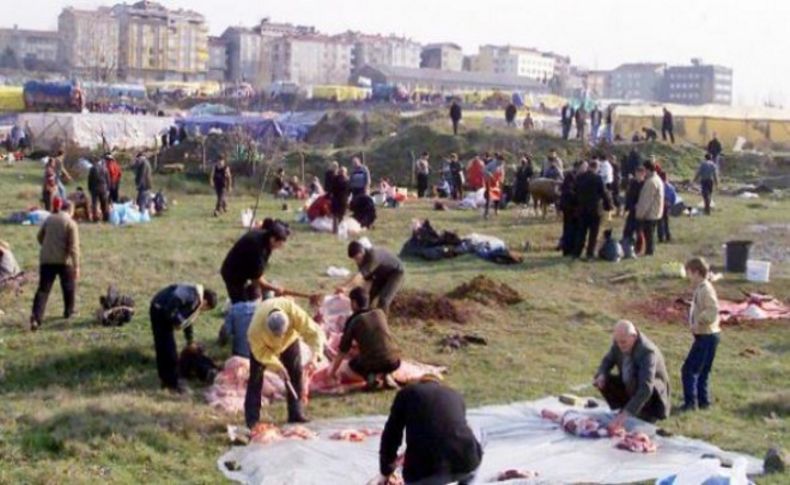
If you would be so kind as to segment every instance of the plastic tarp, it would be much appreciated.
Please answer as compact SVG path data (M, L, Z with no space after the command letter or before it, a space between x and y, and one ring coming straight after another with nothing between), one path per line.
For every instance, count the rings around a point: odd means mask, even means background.
M25 107L23 91L23 88L19 86L0 86L0 112L15 112L24 111Z
M276 119L280 126L284 135L287 139L299 141L303 140L314 126L327 114L323 111L307 111L305 112L290 112L279 115Z
M224 133L229 133L239 128L255 139L264 139L268 137L283 137L283 132L279 124L274 120L253 116L241 116L209 115L207 116L192 116L180 119L175 122L180 126L184 126L189 133L198 133L202 135L208 135L210 132L219 130Z
M18 114L18 122L23 126L28 123L33 133L33 139L37 148L48 149L55 142L63 142L72 143L84 148L94 148L101 145L103 134L109 146L124 149L151 147L156 145L158 136L174 122L173 118L122 114L34 113Z
M762 463L755 458L726 452L705 442L681 437L663 438L656 435L654 426L632 419L626 425L628 429L647 433L658 446L658 452L651 454L633 453L615 448L616 439L585 439L568 434L553 422L540 418L541 410L548 409L561 413L571 408L562 404L555 398L546 398L538 401L492 406L469 410L467 414L468 421L484 448L484 456L475 483L489 483L501 472L512 469L527 470L539 473L538 481L552 483L627 483L651 481L670 476L695 465L708 468L710 460L702 459L703 455L712 454L744 465L750 475L762 474ZM257 444L233 448L217 460L218 469L229 479L250 484L316 484L337 483L364 484L378 476L379 439L375 436L358 443L334 441L327 439L332 432L345 429L382 429L386 420L384 415L318 422L308 426L320 435L317 440L303 441L285 440L266 445ZM606 410L605 404L594 410L577 410L581 413L601 416ZM236 472L227 469L226 462L241 466ZM732 472L719 465L716 471L726 476Z

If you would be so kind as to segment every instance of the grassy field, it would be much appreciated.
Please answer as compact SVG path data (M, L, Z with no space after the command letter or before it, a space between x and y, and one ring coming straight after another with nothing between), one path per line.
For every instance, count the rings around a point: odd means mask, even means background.
M225 424L241 424L241 417L220 414L208 408L199 393L184 401L159 390L147 311L149 299L158 289L173 282L193 280L221 290L218 268L228 248L242 232L237 214L254 200L248 196L231 197L229 217L210 218L214 202L206 189L170 194L172 210L149 225L125 228L91 225L81 226L84 261L78 299L79 316L67 324L56 317L62 313L60 293L53 291L43 329L34 335L25 328L35 285L29 285L20 297L0 296L0 305L6 314L0 321L0 483L131 483L221 483L214 461L227 447ZM659 276L661 264L703 254L720 267L722 242L743 236L754 239L747 226L758 223L788 222L790 199L750 201L719 197L720 210L710 218L672 219L674 243L660 246L656 258L611 264L565 261L552 250L561 229L556 221L528 220L511 210L485 223L477 212L433 212L429 203L413 203L400 210L382 210L377 228L368 235L375 243L397 251L408 237L412 218L430 218L436 228L496 235L518 250L527 242L545 250L527 253L524 265L503 268L470 256L436 263L407 262L407 287L443 293L481 273L508 284L523 294L525 302L510 308L478 307L474 321L461 327L438 322L393 322L394 330L408 356L449 367L448 382L463 393L469 406L533 399L588 383L609 342L610 327L619 318L631 318L663 349L672 376L674 403L680 400L680 367L692 340L682 321L660 321L638 310L638 302L672 299L690 294L687 281ZM711 410L669 419L665 424L668 430L762 457L770 445L790 446L788 435L790 348L788 321L726 327L712 381L715 404ZM292 241L274 256L267 276L294 289L331 291L332 281L323 275L328 265L346 265L345 243L297 225ZM0 168L0 214L4 215L36 203L40 178L39 165L27 163ZM111 282L138 301L138 315L130 325L115 329L97 327L91 319L100 295ZM392 393L314 399L308 410L314 418L386 412ZM790 263L775 265L773 283L756 286L730 274L717 285L721 296L739 298L741 290L764 290L790 301ZM35 228L2 224L0 238L10 241L23 267L35 273L37 256ZM490 345L448 354L438 353L436 340L457 330L485 335ZM218 361L230 352L214 344L221 317L215 312L200 318L195 327L197 338ZM294 212L282 213L279 202L264 200L262 215L293 219ZM609 284L609 278L627 272L638 273L636 278L620 284ZM284 420L283 404L266 410L270 419ZM787 475L761 478L759 483L786 483ZM778 243L790 245L790 235L786 229Z

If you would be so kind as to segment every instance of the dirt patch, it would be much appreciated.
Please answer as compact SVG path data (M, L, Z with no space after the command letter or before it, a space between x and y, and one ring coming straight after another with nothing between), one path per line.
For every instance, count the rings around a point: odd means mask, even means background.
M754 347L747 347L739 353L739 356L746 358L758 357L762 355L762 351L758 348Z
M444 296L436 295L427 292L406 290L399 293L394 300L390 310L393 317L403 319L429 320L459 323L463 324L468 322L473 316L472 309L467 305L452 300Z
M666 323L679 323L686 322L688 317L688 307L675 300L657 298L659 299L648 299L637 301L629 306L629 310L639 314L657 322Z
M470 281L459 286L447 294L448 298L456 300L471 300L486 305L494 304L499 306L514 305L520 303L523 299L518 292L504 283L500 283L482 275L479 275Z

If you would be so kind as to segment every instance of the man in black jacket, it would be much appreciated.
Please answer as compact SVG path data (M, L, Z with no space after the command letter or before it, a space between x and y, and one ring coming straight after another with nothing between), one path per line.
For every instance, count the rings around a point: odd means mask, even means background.
M561 110L561 114L562 136L564 140L568 140L570 132L574 119L575 113L573 109L569 104L565 104Z
M109 219L109 193L110 183L109 174L103 160L94 160L88 176L88 189L91 196L92 218L94 222L99 222L99 217L98 210L101 209L101 217L106 223Z
M217 296L215 292L205 289L201 285L187 284L175 284L167 287L156 294L152 300L150 308L150 316L155 348L158 372L162 387L175 392L182 393L187 390L178 380L178 356L174 331L182 329L188 346L193 346L193 330L192 325L201 311L210 310L216 306Z
M722 146L720 142L717 137L717 134L714 132L710 141L707 146L707 151L711 156L714 162L718 163L719 156L720 156L723 150Z
M663 108L662 131L662 140L667 142L667 136L668 134L671 141L671 145L675 143L674 132L674 127L673 116L671 112L665 107Z
M404 429L406 434L406 448L403 469L403 479L408 484L444 484L456 482L462 485L471 483L482 460L482 448L467 423L465 403L460 394L439 382L436 377L426 376L422 380L399 391L394 401L381 439L380 454L380 472L386 481L396 470L397 453L402 441Z
M601 220L602 211L610 211L612 206L610 193L606 189L602 179L598 172L598 160L593 160L589 165L587 170L577 177L575 190L579 211L579 228L576 243L575 257L580 257L587 241L586 258L592 259L595 253Z
M451 105L449 114L452 122L454 136L458 134L458 129L459 123L462 118L462 109L460 105L459 105L457 101L453 101L452 105Z
M133 168L134 172L135 185L137 192L136 202L141 211L149 208L150 200L150 192L152 189L152 169L150 163L142 152L137 154Z

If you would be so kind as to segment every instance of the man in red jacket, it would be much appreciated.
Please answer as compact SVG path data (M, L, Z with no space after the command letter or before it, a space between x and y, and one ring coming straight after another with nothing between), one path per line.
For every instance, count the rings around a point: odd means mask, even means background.
M122 175L122 170L120 165L109 152L105 156L105 165L109 174L110 184L110 201L113 203L119 203L119 191Z

